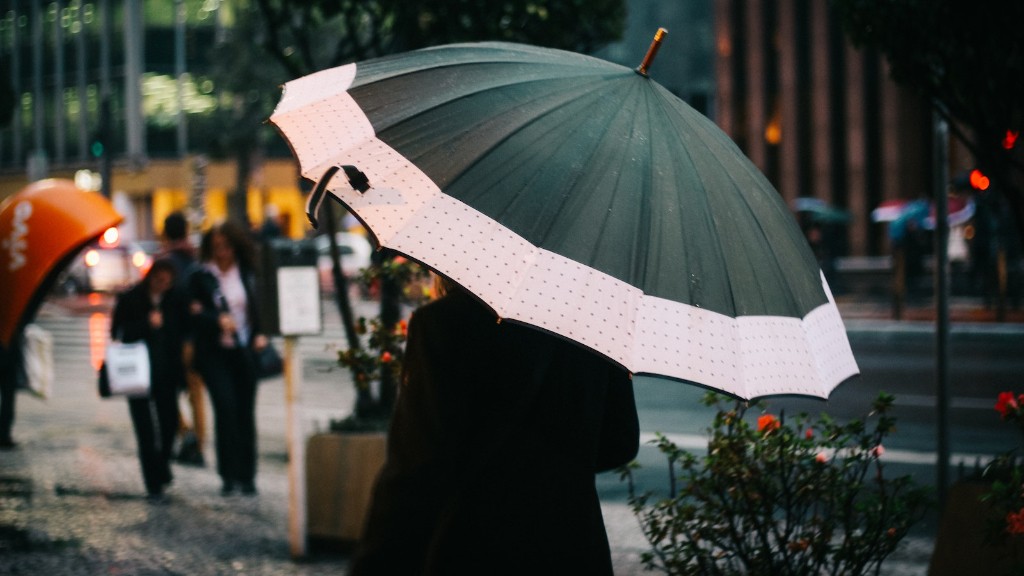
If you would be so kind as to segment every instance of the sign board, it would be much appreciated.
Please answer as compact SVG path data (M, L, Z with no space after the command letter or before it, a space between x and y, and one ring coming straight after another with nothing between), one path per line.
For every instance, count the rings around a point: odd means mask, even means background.
M278 328L281 334L286 336L295 335L317 334L322 331L322 319L318 273L316 266L285 266L277 269Z
M269 335L298 336L322 333L322 311L316 247L312 241L276 239L267 244L263 253L261 284L261 316L264 332Z

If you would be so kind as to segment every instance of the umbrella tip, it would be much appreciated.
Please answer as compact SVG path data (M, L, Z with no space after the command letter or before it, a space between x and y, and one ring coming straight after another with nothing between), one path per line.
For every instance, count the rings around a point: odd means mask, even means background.
M655 57L665 36L669 32L663 27L659 27L654 37L642 62L635 70L640 75L647 77L648 75L647 71Z

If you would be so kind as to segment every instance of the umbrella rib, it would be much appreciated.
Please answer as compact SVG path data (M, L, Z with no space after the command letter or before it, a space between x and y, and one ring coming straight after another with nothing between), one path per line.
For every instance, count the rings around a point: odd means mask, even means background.
M724 257L726 253L722 244L722 237L717 234L711 234L712 238L717 246L717 251L722 262L723 272L722 276L725 284L726 292L729 296L733 316L736 314L738 309L729 269ZM704 178L700 177L699 181L704 193L699 195L695 194L691 197L703 199L706 207L706 212L711 230L717 231L718 227L711 205L710 191L704 183ZM697 164L693 153L683 140L682 136L686 131L676 129L675 134L681 150L685 153L690 165L694 167L694 172L700 175L696 168ZM686 123L691 131L699 127L695 126L680 115L675 115L674 117ZM685 207L685 202L680 197L680 205ZM671 121L673 116L666 114L666 118ZM723 169L727 176L732 179L731 175ZM700 302L694 302L693 304L700 307ZM687 270L691 270L693 274L691 267L687 265Z
M514 136L521 133L531 126L542 125L549 128L538 136L538 140L547 139L550 135L561 134L560 126L574 120L573 115L568 115L563 123L555 124L551 123L550 116L555 113L571 107L577 107L586 108L586 104L597 99L599 95L598 92L580 88L581 96L577 98L569 99L547 110L541 115L533 115L501 139L494 142L489 148L480 150L478 155L483 156L490 151L500 146ZM495 215L495 219L499 220L512 209L515 202L514 197L502 210ZM512 171L521 163L511 160L502 164L508 171ZM562 141L571 141L575 131L569 131L564 134ZM523 149L528 150L534 155L544 153L538 147ZM537 173L527 182L531 184L541 178L543 174ZM549 231L538 235L540 240L536 243L540 244L548 237ZM563 206L555 210L556 215L562 212ZM599 83L596 78L594 84ZM540 98L529 101L534 102ZM452 179L453 183L458 177Z
M721 173L728 178L737 191L743 206L749 214L756 216L757 212L752 207L747 194L734 173L727 168L727 164L721 160L722 147L714 148L708 147L709 157L715 160L719 167ZM729 288L729 293L732 298L735 314L740 315L742 306L735 300L736 293L733 288L731 274L726 273L726 277ZM768 245L773 244L773 239L766 231L759 218L751 218L756 222L762 239ZM740 162L737 167L741 167L746 175L757 181L758 174L750 170L754 165ZM771 270L782 270L776 251L768 250L775 266L766 267ZM791 289L779 296L785 297L791 308L798 309L793 298L793 290ZM752 270L756 270L751 259L749 251L743 250L742 252ZM680 114L679 119L687 123L692 131L700 128L681 115ZM791 287L786 277L782 274L780 283ZM720 234L715 237L720 247L723 239ZM787 213L786 217L791 217ZM762 293L762 303L764 298Z
M601 231L605 230L610 220L614 215L611 209L605 212L601 225ZM591 252L590 259L592 263L595 260L600 250L600 245L595 243ZM610 130L613 122L608 122L605 127L602 133L602 138L598 140L602 143ZM616 184L621 181L625 174L626 170L620 169L616 173ZM636 127L640 114L635 113L631 115L633 122L632 126ZM619 108L619 112L613 117L620 117L628 112L623 108ZM626 91L636 90L638 85L631 83L626 86L632 90ZM590 157L592 158L597 152L598 147L593 147ZM619 192L623 191L617 184L613 189ZM628 95L623 98L623 101L628 101ZM639 232L633 236L639 239ZM614 206L614 197L611 202ZM636 247L634 243L633 250L635 251ZM636 133L635 129L630 133ZM624 154L621 158L625 158ZM635 79L630 78L631 81Z

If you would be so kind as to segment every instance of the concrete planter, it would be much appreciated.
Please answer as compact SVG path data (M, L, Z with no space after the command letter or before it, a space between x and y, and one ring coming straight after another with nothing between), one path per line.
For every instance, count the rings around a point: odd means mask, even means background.
M1024 564L1024 549L1019 542L1009 541L1001 545L993 545L985 543L985 536L988 524L993 518L998 518L1000 513L979 498L989 490L990 483L982 481L962 481L954 484L949 489L946 503L929 569L929 576L958 576L966 574L989 574L994 575L1011 573L1014 566Z
M354 543L360 539L371 498L373 485L384 463L386 447L386 433L342 433L330 432L312 435L307 441L306 458L307 534L309 538Z

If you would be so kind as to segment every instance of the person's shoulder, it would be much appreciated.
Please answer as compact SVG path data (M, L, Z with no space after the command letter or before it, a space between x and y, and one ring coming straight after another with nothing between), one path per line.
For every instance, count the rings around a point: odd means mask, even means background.
M463 291L454 291L422 306L415 311L414 316L422 321L427 321L437 319L446 319L454 321L466 322L476 319L496 318L490 310L473 296Z

